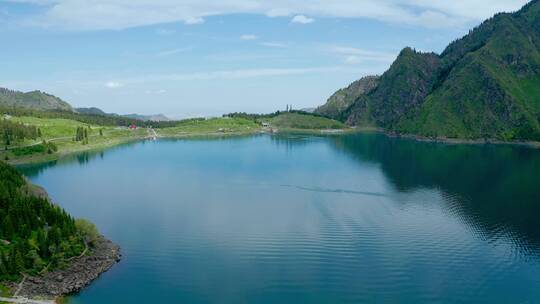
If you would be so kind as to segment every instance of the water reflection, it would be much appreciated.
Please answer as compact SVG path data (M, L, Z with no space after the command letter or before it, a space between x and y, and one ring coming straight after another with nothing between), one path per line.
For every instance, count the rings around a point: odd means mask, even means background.
M492 238L498 238L504 230L521 244L527 246L526 250L538 251L540 244L540 229L538 225L538 216L540 212L540 150L516 146L470 145L453 145L419 142L407 139L392 138L379 134L364 134L329 138L334 147L361 162L370 162L380 165L386 177L399 191L409 192L423 188L438 189L452 199L447 200L449 213L457 212L470 223L480 227Z

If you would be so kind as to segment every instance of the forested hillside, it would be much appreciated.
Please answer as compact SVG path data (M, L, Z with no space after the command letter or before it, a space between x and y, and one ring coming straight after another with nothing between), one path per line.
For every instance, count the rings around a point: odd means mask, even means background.
M25 93L13 90L6 89L4 88L0 88L0 106L12 106L36 109L45 110L54 110L73 111L73 110L70 104L55 96L39 91L34 91Z
M37 138L41 136L40 131L37 127L33 126L26 125L19 123L12 122L7 119L0 118L0 133L1 137L0 142L7 146L11 145L12 143L24 141L26 139L36 140Z
M32 185L28 185L24 177L12 167L0 161L0 281L13 280L18 278L22 273L35 274L46 269L50 270L64 265L70 257L80 255L85 247L82 231L77 228L75 220L62 209L51 203L44 195L40 195Z
M498 14L471 31L468 35L450 44L442 54L422 53L409 48L403 50L387 72L382 75L376 87L357 96L348 108L340 112L337 117L351 125L375 126L397 133L415 134L430 137L465 138L469 139L492 138L503 140L540 140L540 0L534 0L517 12ZM319 108L319 113L326 114L326 107Z

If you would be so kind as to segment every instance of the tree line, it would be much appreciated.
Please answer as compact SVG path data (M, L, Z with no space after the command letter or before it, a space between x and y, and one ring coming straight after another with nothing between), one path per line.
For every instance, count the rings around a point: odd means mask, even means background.
M310 116L324 118L329 118L325 116L317 113L312 113L300 110L291 110L288 105L286 111L277 111L272 113L266 114L255 114L243 112L236 112L223 115L223 117L238 118L248 119L253 121L258 122L262 119L270 119L278 116L284 113L292 113Z
M22 124L24 123L13 122L7 119L0 119L0 133L2 136L2 141L5 146L8 146L15 142L23 141L26 139L34 140L42 136L41 134L41 130L35 126L28 125Z

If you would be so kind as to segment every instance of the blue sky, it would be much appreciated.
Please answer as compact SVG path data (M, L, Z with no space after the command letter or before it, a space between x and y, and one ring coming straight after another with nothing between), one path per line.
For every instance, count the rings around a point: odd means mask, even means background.
M145 114L162 113L174 117L212 116L235 111L252 112L271 112L291 104L296 108L312 107L323 103L336 90L365 75L380 74L386 70L403 47L410 46L423 51L441 52L449 42L467 33L469 29L499 11L513 11L525 4L527 0L464 0L460 1L428 0L211 0L0 0L0 86L26 91L37 89L57 95L75 106L96 106L108 112L125 113L137 112Z

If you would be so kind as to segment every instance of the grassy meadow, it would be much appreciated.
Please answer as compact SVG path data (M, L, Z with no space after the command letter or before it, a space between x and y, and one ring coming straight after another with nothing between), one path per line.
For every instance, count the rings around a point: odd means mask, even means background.
M34 140L26 139L11 142L9 146L4 144L0 152L0 159L14 164L54 160L64 155L79 152L106 148L131 141L157 137L174 138L216 136L226 136L251 134L263 131L262 124L267 122L274 129L285 132L289 131L318 132L322 130L333 130L347 128L340 122L319 116L297 113L281 113L277 115L263 116L256 118L230 117L210 118L197 118L178 121L171 127L149 129L145 128L129 129L125 127L96 125L65 118L47 118L28 116L13 116L8 119L12 122L38 127L41 137ZM78 130L84 129L84 140L79 139Z

